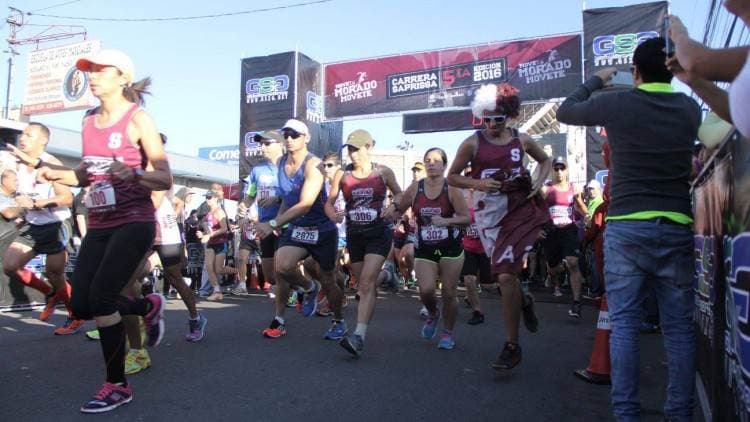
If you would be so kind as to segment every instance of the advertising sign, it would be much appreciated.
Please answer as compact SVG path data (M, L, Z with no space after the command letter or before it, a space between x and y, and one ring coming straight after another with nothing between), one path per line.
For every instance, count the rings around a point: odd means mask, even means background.
M583 18L585 72L586 78L590 77L598 70L609 67L614 67L624 71L629 71L635 49L641 42L664 34L664 18L668 12L668 3L663 1L627 6L583 10Z
M235 166L239 165L240 153L239 145L229 145L227 146L211 147L199 148L198 156L201 158L224 163L230 165Z
M89 74L75 69L75 63L79 58L95 53L100 49L100 41L92 40L75 44L34 51L29 53L27 61L26 90L21 114L27 115L49 113L93 107L97 103L89 88Z
M476 89L483 84L507 82L519 89L522 101L542 100L552 98L564 97L581 82L581 66L580 35L575 34L495 43L331 64L325 66L325 110L327 118L333 118L380 113L388 113L435 108L468 106Z

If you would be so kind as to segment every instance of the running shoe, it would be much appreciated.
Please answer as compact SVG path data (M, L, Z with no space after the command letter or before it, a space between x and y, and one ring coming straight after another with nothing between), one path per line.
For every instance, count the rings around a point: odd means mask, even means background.
M42 312L40 313L39 318L40 321L45 321L54 313L55 307L58 302L62 301L61 294L64 290L60 289L51 293L45 297L45 306Z
M145 299L151 302L152 308L144 317L144 321L146 325L147 336L148 336L146 344L150 347L154 347L160 344L163 337L165 327L163 315L165 304L165 300L162 295L153 293L148 295Z
M539 322L534 310L534 297L530 294L525 294L523 297L522 315L524 324L529 332L533 333L538 332Z
M330 307L328 303L327 299L324 298L321 302L318 303L318 308L315 315L324 317L333 315L333 312Z
M63 326L55 329L54 332L55 335L71 335L76 333L85 325L85 321L81 319L76 319L68 318Z
M127 375L132 375L140 372L150 367L151 363L150 357L146 349L130 349L127 354L125 358L125 366L124 373Z
M278 338L286 334L285 326L279 322L275 317L268 328L264 329L262 333L264 337L271 338Z
M186 336L186 340L192 342L196 342L200 341L204 338L205 334L205 328L207 324L207 319L201 314L199 314L197 320L189 319L189 332Z
M559 286L555 286L553 294L554 297L559 297L563 296L563 294Z
M318 282L313 280L313 286L309 292L305 292L303 301L302 302L302 312L303 316L308 317L314 314L317 309L318 304L317 299L318 292L321 290L321 286Z
M574 301L571 306L568 312L568 315L575 318L581 318L581 303L577 301Z
M484 322L484 315L482 312L478 311L473 311L472 316L467 322L470 325L476 325L480 324Z
M287 305L285 306L292 308L296 307L298 302L297 297L297 292L294 290L290 290L290 293L287 301Z
M421 308L419 314L422 319L425 319L429 317L429 312L425 306L421 306L423 307Z
M241 296L248 295L249 293L245 285L241 284L238 284L235 288L231 290L231 294L234 295Z
M360 356L363 350L364 344L364 339L360 335L356 334L352 334L345 337L340 340L339 345L356 357Z
M109 411L132 401L132 391L128 384L120 385L107 382L101 388L97 394L88 402L81 406L80 411L84 413L101 413Z
M332 324L330 328L326 332L323 339L330 340L338 340L343 339L347 332L346 321L340 320L342 321L332 320Z
M513 368L521 362L522 358L522 351L520 345L508 342L506 342L503 350L496 360L492 365L493 369L498 370L508 370Z
M211 301L218 301L223 300L223 293L220 291L214 291L212 294L207 297L206 296L206 300Z
M429 340L435 337L437 325L440 317L439 311L435 316L428 316L422 328L421 333L422 337Z
M450 350L454 349L455 345L455 342L450 334L446 332L442 332L440 336L440 339L437 346L438 349L446 350Z
M100 335L98 329L94 329L86 332L85 335L89 340L93 340L96 341L100 340Z

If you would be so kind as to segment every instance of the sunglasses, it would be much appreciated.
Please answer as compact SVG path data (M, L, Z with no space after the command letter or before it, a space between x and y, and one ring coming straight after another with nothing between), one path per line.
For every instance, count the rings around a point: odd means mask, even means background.
M334 163L323 163L324 167L328 168L332 168L336 166L335 165Z
M282 135L285 139L290 137L293 139L295 139L299 138L305 134L298 132L297 131L288 129L289 130L283 130Z
M503 115L498 115L500 116L484 117L482 122L487 123L493 122L496 124L501 124L505 122L507 118L507 116Z
M554 167L554 171L565 171L566 169L566 167Z

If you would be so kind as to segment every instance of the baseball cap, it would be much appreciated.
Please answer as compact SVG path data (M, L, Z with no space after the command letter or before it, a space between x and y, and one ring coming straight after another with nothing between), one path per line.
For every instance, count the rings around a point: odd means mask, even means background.
M281 130L287 129L291 129L299 133L305 134L309 134L309 130L306 124L301 121L294 119L289 119L285 124Z
M365 130L359 129L349 134L346 141L343 145L343 147L348 146L352 146L359 149L367 145L373 146L374 141L370 133Z
M253 138L255 142L260 142L263 140L268 140L276 142L283 142L282 135L278 131L274 130L263 131L255 134Z
M425 171L425 165L421 162L415 162L412 168L411 169L412 171L417 170Z
M205 197L207 199L211 199L216 196L215 195L212 190L208 190L207 192L206 190Z
M76 67L79 70L87 72L91 71L91 67L95 64L105 66L112 66L118 69L125 77L129 82L133 82L135 73L134 65L131 59L124 53L118 50L110 49L103 49L93 54L77 60Z
M562 165L566 167L567 167L567 164L565 158L561 156L557 156L553 161L553 166L558 165Z
M597 189L601 190L601 185L599 181L595 179L591 179L593 180L590 180L586 187L589 188L593 189Z

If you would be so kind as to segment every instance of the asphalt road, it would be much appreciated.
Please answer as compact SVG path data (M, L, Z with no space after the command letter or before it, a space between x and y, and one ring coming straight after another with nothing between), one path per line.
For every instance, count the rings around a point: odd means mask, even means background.
M523 362L510 373L500 374L489 367L504 343L498 295L484 292L485 324L474 326L466 325L471 310L461 307L456 333L457 348L451 351L438 350L435 342L420 338L419 301L411 295L380 294L362 358L354 359L334 342L322 340L329 319L320 317L305 318L290 309L287 315L287 336L277 340L264 339L260 334L272 317L271 300L264 297L228 297L221 303L200 302L199 307L208 319L207 336L201 343L186 343L187 314L180 300L170 300L166 313L167 331L163 344L151 351L153 367L129 378L134 392L133 402L103 416L82 415L78 409L103 383L104 367L98 342L86 340L82 333L64 337L52 336L52 325L37 321L38 312L0 314L0 416L3 421L61 421L100 418L110 420L251 421L338 421L612 421L608 387L586 384L573 376L573 370L586 366L594 336L596 309L586 305L582 320L570 319L565 304L537 303L541 330L534 335L522 330ZM644 420L660 420L665 393L666 374L661 336L652 334L641 336L641 393ZM345 314L351 329L356 321L356 306L353 300ZM65 317L59 309L49 322L61 324Z

